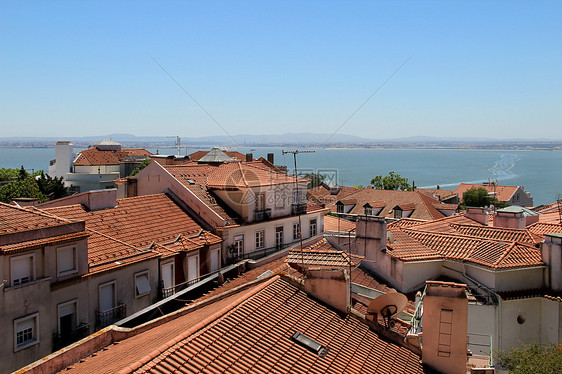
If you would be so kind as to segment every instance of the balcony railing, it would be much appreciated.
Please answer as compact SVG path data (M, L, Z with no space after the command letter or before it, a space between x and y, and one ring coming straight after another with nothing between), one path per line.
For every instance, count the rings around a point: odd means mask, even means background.
M113 308L103 312L96 311L96 328L102 328L107 326L126 317L126 304L121 304Z
M52 347L53 352L58 350L75 342L82 339L90 334L90 324L82 323L76 328L70 332L62 334L56 333L53 334L53 349Z
M254 220L255 222L259 222L271 219L271 209L269 208L265 208L267 209L256 209L254 213Z
M305 203L300 203L296 204L291 204L291 215L299 215L306 214L307 208L307 204Z

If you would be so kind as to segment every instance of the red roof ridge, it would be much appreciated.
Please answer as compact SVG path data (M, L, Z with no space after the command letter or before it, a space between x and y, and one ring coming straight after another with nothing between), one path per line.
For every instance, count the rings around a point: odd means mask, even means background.
M137 361L122 369L117 374L128 374L140 368L147 363L154 359L159 355L183 340L188 338L198 331L212 324L231 311L245 302L250 298L271 284L281 278L277 275L258 285L240 298L235 300L220 310L204 319L181 334L171 341L166 342Z
M513 249L516 245L518 243L514 241L511 244L498 259L497 261L493 263L493 267L497 267L503 260Z

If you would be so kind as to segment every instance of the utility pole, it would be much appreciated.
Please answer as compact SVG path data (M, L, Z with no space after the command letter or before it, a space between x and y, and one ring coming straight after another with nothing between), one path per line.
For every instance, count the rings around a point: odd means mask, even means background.
M167 136L167 138L176 138L176 142L175 146L177 147L177 154L178 158L180 156L181 138L178 136Z

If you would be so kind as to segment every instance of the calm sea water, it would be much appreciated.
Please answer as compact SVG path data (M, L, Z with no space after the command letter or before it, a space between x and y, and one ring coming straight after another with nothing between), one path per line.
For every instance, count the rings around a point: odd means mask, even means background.
M533 197L536 205L553 202L562 194L562 152L550 151L503 151L459 150L391 150L369 149L316 149L314 153L304 153L297 156L299 172L318 172L343 185L368 185L373 176L393 171L415 182L415 186L432 188L438 185L447 189L454 189L460 183L481 183L488 180L495 180L504 185L522 185ZM27 169L48 170L49 161L55 157L55 148L0 148L0 167L18 168L22 165ZM293 158L292 154L282 155L282 148L239 148L234 150L244 153L252 152L255 157L265 156L270 152L275 154L275 163L288 166L289 170L293 170ZM160 150L160 153L175 153L174 149ZM197 149L187 149L188 154ZM182 154L186 154L186 149L182 149Z

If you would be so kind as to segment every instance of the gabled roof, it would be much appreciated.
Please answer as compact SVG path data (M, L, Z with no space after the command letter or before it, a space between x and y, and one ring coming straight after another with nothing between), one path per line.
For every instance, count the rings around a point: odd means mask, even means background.
M329 215L324 215L324 232L350 232L355 231L355 223L350 221Z
M483 188L487 190L489 194L494 193L496 198L500 201L509 201L521 186L511 186L491 185L475 184L461 183L453 192L457 194L462 201L464 191L465 192L474 188Z
M277 185L290 184L295 183L295 178L266 165L259 161L252 162L236 162L223 164L213 170L209 175L207 181L207 187L215 189L235 189L253 187L261 187ZM304 183L308 183L308 179L302 178L297 178L297 182Z
M37 211L33 211L0 202L0 237L3 235L28 231L37 230L55 227L68 224L68 221L58 218L49 216ZM0 243L2 242L0 238Z
M143 157L148 158L152 153L143 148L129 149L122 149L121 151L103 150L99 150L93 147L79 152L73 164L76 166L86 166L109 165L116 165L127 160L128 158L135 157Z
M393 241L388 244L389 251L387 253L404 261L409 261L425 259L438 259L438 258L471 262L495 269L501 269L540 266L544 266L540 250L531 245L515 242L507 242L500 240L488 239L481 236L470 236L448 233L440 233L424 231L421 224L407 228L396 228L392 230Z
M424 371L419 356L404 348L382 339L365 324L352 315L342 316L333 310L311 298L303 291L279 277L274 277L249 296L209 318L207 323L196 330L188 330L154 352L147 352L147 357L131 367L137 373L153 372L170 373L179 370L186 372L292 372L315 373L373 372L378 373L398 372L403 373L419 373ZM324 357L308 350L290 339L296 331L329 348Z
M444 204L435 199L417 191L406 191L380 190L367 188L346 196L343 203L346 205L355 205L349 213L354 214L364 214L364 205L368 203L374 208L384 206L382 210L378 215L390 218L394 218L394 208L398 206L403 210L407 211L414 210L408 218L425 220L436 219L445 217L446 216L435 207L442 207L442 209L448 209L450 204Z
M300 249L292 249L287 256L285 262L292 266L303 267L310 269L346 269L358 266L364 257L337 250L325 239L323 239L305 248L301 251Z
M191 218L184 212L167 196L163 194L155 194L121 199L117 199L117 206L113 208L91 211L86 210L81 204L43 209L50 214L70 219L85 220L87 230L92 233L88 243L89 250L88 254L89 264L91 268L112 262L135 255L152 256L158 250L154 245L159 245L170 251L178 252L201 248L206 244L213 244L222 242L220 238L204 230Z

